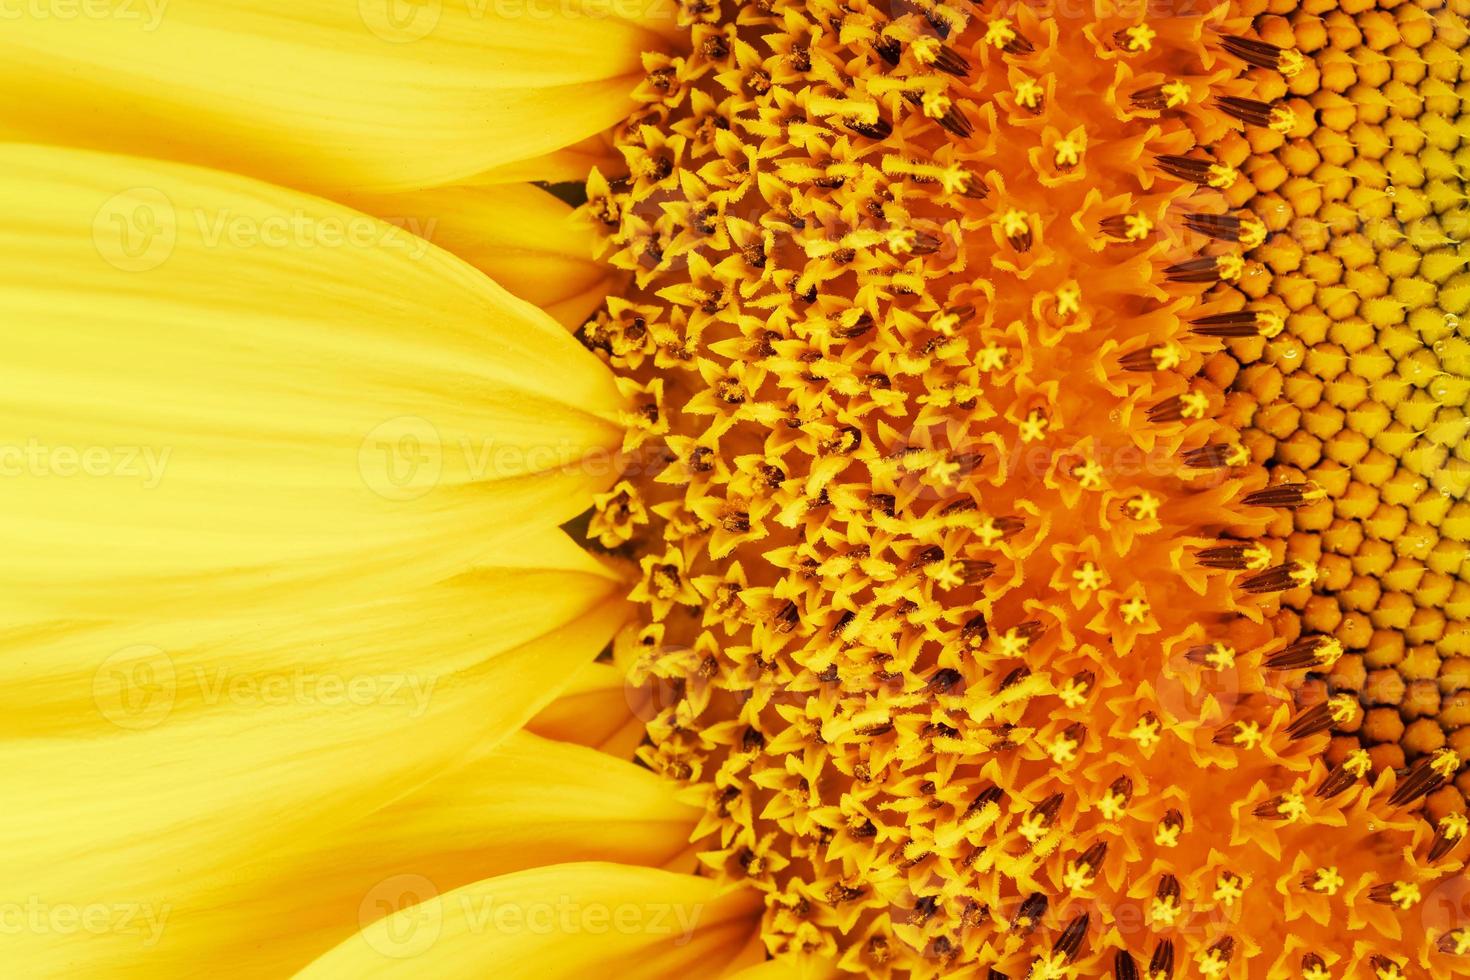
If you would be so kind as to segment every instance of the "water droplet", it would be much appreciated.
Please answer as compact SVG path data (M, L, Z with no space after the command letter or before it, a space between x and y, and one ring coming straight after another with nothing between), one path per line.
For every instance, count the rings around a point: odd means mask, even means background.
M1459 317L1453 313L1445 313L1443 322L1445 327L1452 330L1458 330L1460 323Z
M1385 193L1387 197L1391 198L1396 198L1396 189L1393 185L1389 185L1386 189Z

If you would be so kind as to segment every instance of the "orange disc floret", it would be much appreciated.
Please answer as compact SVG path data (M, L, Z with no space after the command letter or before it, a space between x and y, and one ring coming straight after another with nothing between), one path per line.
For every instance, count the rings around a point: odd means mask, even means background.
M1290 87L1326 71L1299 49L1258 35L1251 11L1199 10L1161 17L1102 7L1043 16L1031 6L764 0L744 7L701 0L680 8L690 41L679 56L650 56L638 112L618 136L626 172L593 175L584 211L633 285L580 333L617 370L636 409L625 418L634 467L599 503L590 537L637 563L639 616L615 649L648 704L642 760L705 802L696 840L705 870L766 893L763 939L771 953L813 952L851 973L887 977L1389 976L1406 969L1456 972L1457 924L1424 922L1424 900L1455 867L1463 824L1428 825L1412 812L1455 775L1459 757L1442 748L1397 780L1357 751L1330 768L1322 756L1331 731L1362 723L1358 700L1300 681L1343 661L1343 644L1327 633L1279 634L1278 596L1308 589L1333 567L1268 537L1280 514L1315 507L1333 492L1311 481L1270 480L1226 398L1249 380L1225 348L1276 343L1293 308L1258 254L1279 216L1241 207L1254 191L1241 180L1312 131L1321 112Z

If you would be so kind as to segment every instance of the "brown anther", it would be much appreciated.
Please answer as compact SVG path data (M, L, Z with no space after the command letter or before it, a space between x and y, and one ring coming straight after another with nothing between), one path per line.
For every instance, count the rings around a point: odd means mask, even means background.
M1465 947L1465 930L1457 929L1443 933L1436 942L1436 947L1439 952L1454 955L1465 955L1462 951Z
M1257 550L1257 545L1223 545L1218 548L1203 548L1195 553L1195 560L1208 569L1226 569L1236 573L1251 567L1251 552ZM1203 646L1196 649L1213 649L1213 646Z
M1129 221L1130 215L1112 215L1103 219L1099 223L1100 230L1105 234L1111 237L1122 240L1128 240L1133 237L1130 233Z
M1181 894L1181 886L1176 876L1172 874L1163 874L1155 890L1155 898L1166 901L1177 901Z
M1292 508L1300 507L1321 496L1320 492L1315 485L1307 483L1283 483L1252 492L1244 497L1242 502L1247 505Z
M1355 775L1348 766L1340 763L1332 768L1327 775L1314 791L1316 798L1329 799L1338 795L1350 788L1358 781L1359 776Z
M1266 127L1271 124L1273 106L1267 103L1245 98L1223 96L1216 99L1217 105L1227 114L1249 125Z
M963 675L958 671L952 668L942 668L934 673L930 678L927 687L932 692L945 694L956 693L955 688L961 685L963 681Z
M1034 44L1018 32L1001 46L1001 50L1011 55L1023 55L1032 53L1035 49Z
M1451 853L1462 838L1458 836L1449 836L1443 826L1438 826L1428 853L1428 861L1433 862L1438 861Z
M700 48L704 56L712 60L719 61L725 59L730 51L728 42L724 36L719 34L714 34L707 37Z
M1378 976L1402 976L1402 969L1398 963L1386 956L1375 954L1369 957L1370 966Z
M946 73L959 78L967 78L971 70L971 65L964 57L949 47L940 47L932 63L934 67Z
M1148 972L1148 980L1171 980L1174 968L1174 947L1171 940L1163 939L1158 942L1151 957Z
M921 925L929 919L938 911L940 898L936 895L916 897L914 906L908 917L908 923L916 925Z
M1068 963L1075 961L1079 953L1086 934L1090 919L1089 914L1083 913L1073 918L1064 929L1052 948L1053 953L1064 955Z
M753 752L764 748L766 743L766 739L763 733L753 727L747 726L742 736L742 747L745 752Z
M1011 926L1012 930L1027 934L1031 932L1038 926L1048 907L1048 899L1046 895L1036 892L1027 897L1020 906Z
M1311 636L1300 639L1266 658L1265 666L1272 669L1295 670L1319 666L1321 662L1318 651L1330 642L1331 638L1326 636Z
M1217 745L1226 746L1231 746L1236 744L1241 731L1242 722L1230 722L1217 729L1212 738L1212 742Z
M1061 793L1055 793L1045 799L1035 807L1033 812L1037 813L1041 816L1043 825L1050 826L1055 820L1065 800L1065 795Z
M1282 811L1283 796L1275 796L1256 805L1252 811L1254 816L1264 819L1286 819L1288 815Z
M1236 36L1224 36L1221 41L1222 47L1230 54L1256 67L1274 70L1279 70L1284 49L1260 40Z
M1185 226L1195 232L1215 240L1234 242L1239 241L1242 223L1240 218L1229 215L1218 215L1198 213L1184 216ZM1191 321L1197 324L1202 321Z
M1389 799L1390 806L1403 806L1413 802L1435 791L1447 781L1447 777L1436 767L1437 755L1426 755L1417 760L1410 768L1406 776L1397 784Z
M1287 726L1286 731L1291 740L1296 741L1329 730L1334 724L1329 701L1323 701L1298 714Z
M770 75L762 69L755 69L746 77L746 85L750 92L757 96L764 95L770 91L772 84Z
M1105 858L1108 848L1108 843L1105 839L1094 843L1076 859L1078 865L1087 867L1095 872L1100 869Z
M964 815L967 817L991 804L998 804L1004 797L1004 792L998 787L991 785L977 795L968 805Z
M1139 980L1139 974L1135 960L1127 951L1120 949L1115 953L1114 962L1114 980Z
M800 614L796 603L789 599L777 612L773 618L772 625L776 632L781 634L790 633L800 623Z
M943 241L938 237L925 232L917 232L910 244L910 250L915 254L923 255L936 253L940 248Z
M1301 967L1304 974L1308 974L1319 973L1326 969L1326 962L1321 956L1315 953L1307 953L1302 956L1301 961Z
M1162 111L1169 107L1169 101L1164 85L1160 84L1143 88L1134 92L1129 99L1135 110L1146 111Z
M1126 370L1134 372L1152 372L1160 370L1158 357L1166 350L1163 346L1154 345L1134 351L1120 357L1120 365Z
M967 116L952 104L938 120L941 127L952 134L961 138L968 138L973 134L974 126Z
M1131 799L1134 787L1131 779L1126 776L1120 776L1110 785L1109 790L1110 794L1116 796L1122 800L1125 807Z
M1215 314L1191 320L1192 332L1198 335L1215 338L1230 339L1259 336L1259 325L1256 313L1249 311L1237 311L1228 313Z
M1214 283L1220 281L1220 267L1217 259L1212 256L1202 256L1168 266L1164 270L1165 278L1171 282L1194 284Z
M1298 587L1301 583L1297 579L1302 570L1302 566L1294 561L1272 567L1247 578L1239 584L1247 592L1258 594L1286 591Z
M1004 691L1018 684L1032 674L1031 670L1025 666L1020 666L1010 671L1001 681L998 690ZM1060 800L1060 793L1056 796Z
M865 122L850 118L844 120L845 127L851 131L874 141L881 141L887 139L893 132L892 124L882 117L878 117L873 123Z
M1234 446L1223 444L1213 444L1186 451L1182 454L1185 464L1189 467L1199 469L1216 469L1228 466L1236 451Z
M694 448L687 461L687 465L690 471L697 473L707 473L713 471L715 467L715 452L709 447L700 446Z
M1164 155L1157 158L1158 167L1167 174L1181 180L1189 181L1206 187L1211 181L1211 169L1214 165L1211 161L1198 159L1177 155Z
M1184 419L1185 403L1181 397L1175 396L1150 407L1146 414L1150 422L1159 423L1166 423L1178 421Z
M990 637L987 619L983 612L975 615L962 626L960 635L962 640L972 644L982 643L988 641Z

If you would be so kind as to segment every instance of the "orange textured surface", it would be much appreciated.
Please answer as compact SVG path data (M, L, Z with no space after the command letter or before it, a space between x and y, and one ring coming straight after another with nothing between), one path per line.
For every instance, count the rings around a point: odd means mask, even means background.
M1470 972L1458 921L1432 919L1463 823L1428 824L1416 811L1460 764L1452 752L1427 753L1408 775L1370 778L1366 752L1324 762L1330 728L1360 723L1360 702L1302 682L1343 656L1330 637L1282 632L1277 596L1316 582L1320 567L1266 535L1280 514L1316 505L1323 487L1271 477L1225 411L1239 363L1221 348L1277 338L1291 309L1254 253L1268 228L1242 207L1268 178L1275 149L1313 133L1323 113L1292 95L1290 81L1322 70L1299 52L1260 41L1253 9L1040 12L1019 3L973 8L766 2L686 5L687 50L648 58L640 111L619 138L628 172L593 176L586 213L635 287L581 332L638 402L625 448L639 463L600 503L591 534L641 567L642 619L618 643L652 704L640 757L707 805L696 841L709 870L764 890L768 950L814 952L871 976L1392 976Z

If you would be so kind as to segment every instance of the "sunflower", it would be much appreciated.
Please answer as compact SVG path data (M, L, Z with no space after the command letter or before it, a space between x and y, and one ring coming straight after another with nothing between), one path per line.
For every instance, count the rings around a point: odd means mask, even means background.
M1470 603L1464 197L1466 6L1453 2L1058 6L850 0L266 3L262 0L40 1L5 19L0 292L8 345L0 368L5 718L0 914L6 965L22 976L226 974L707 977L1447 977L1470 973L1462 868Z

